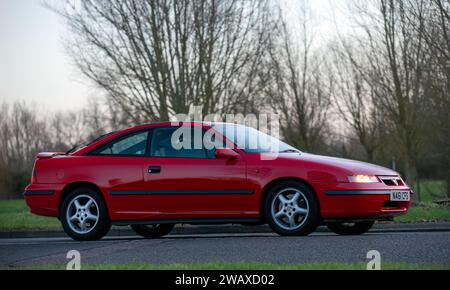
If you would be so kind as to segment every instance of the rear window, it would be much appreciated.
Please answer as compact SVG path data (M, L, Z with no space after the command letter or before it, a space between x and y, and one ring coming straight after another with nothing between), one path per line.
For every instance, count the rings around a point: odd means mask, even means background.
M143 131L122 137L107 144L98 149L94 150L90 155L101 155L124 156L142 156L146 155L147 144L147 140L149 135L149 131Z
M77 151L92 144L101 140L116 133L116 131L112 132L109 133L105 134L104 134L96 138L89 141L75 146L66 152L66 154L69 154Z

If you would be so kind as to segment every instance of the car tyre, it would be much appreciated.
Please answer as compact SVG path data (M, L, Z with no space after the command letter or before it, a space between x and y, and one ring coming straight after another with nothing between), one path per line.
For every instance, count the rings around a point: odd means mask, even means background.
M94 241L99 240L105 236L111 228L111 224L105 203L101 195L96 191L90 188L78 188L71 191L64 199L61 206L60 215L60 220L64 230L68 236L77 241Z
M156 225L131 225L131 228L138 234L143 237L147 239L154 239L162 237L170 233L174 227L176 225L172 224L160 224Z
M327 226L329 230L339 235L361 235L368 232L373 226L375 222L373 221L362 221L360 222L347 223L345 222L338 222L328 223Z
M283 182L273 187L269 192L265 200L264 209L265 218L271 228L277 233L282 236L306 236L315 231L319 224L320 220L320 215L319 204L315 194L310 187L300 182L290 181L288 182Z

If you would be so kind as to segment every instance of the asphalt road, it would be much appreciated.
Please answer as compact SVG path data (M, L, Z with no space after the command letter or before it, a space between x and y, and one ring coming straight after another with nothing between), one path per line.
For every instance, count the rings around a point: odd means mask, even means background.
M173 236L156 240L146 240L135 237L110 237L98 242L75 242L67 238L0 239L0 266L21 265L67 263L66 255L69 250L80 250L82 263L111 263L115 264L134 263L178 263L227 262L261 262L291 264L296 264L308 262L366 262L367 251L374 250L380 251L382 261L433 264L450 264L450 231L432 232L371 233L361 236L339 236L329 233L316 233L308 237L282 237L272 234L244 234Z

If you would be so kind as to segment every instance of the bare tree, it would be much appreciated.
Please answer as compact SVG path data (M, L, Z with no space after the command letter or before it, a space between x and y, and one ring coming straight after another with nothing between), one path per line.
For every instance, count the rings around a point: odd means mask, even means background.
M50 142L47 136L45 123L38 119L36 112L24 103L16 103L11 106L3 104L0 110L0 168L3 168L0 177L1 182L0 188L5 191L0 194L11 197L20 192L27 183L31 174L31 170L36 154L44 148L48 147Z
M281 130L284 137L290 143L306 150L319 151L323 143L322 137L327 128L327 120L331 98L330 93L331 81L324 72L324 64L321 60L323 56L313 51L314 35L309 1L304 0L299 5L300 13L298 26L293 27L288 25L282 14L278 31L278 37L274 39L270 51L271 55L272 81L266 92L269 103L276 112L280 114L282 119ZM299 36L298 40L295 35L296 31Z
M393 137L401 154L405 176L411 186L415 187L418 178L417 161L423 149L425 124L422 120L427 100L426 99L421 81L424 76L424 69L426 62L426 52L423 34L412 29L411 21L416 21L409 12L409 1L377 0L375 5L369 5L375 3L353 1L358 10L360 32L357 36L358 43L366 52L364 58L365 64L357 63L357 67L363 68L370 73L364 73L365 81L370 83L378 104L383 107L383 116L393 127Z
M432 41L431 34L427 39L432 52L439 51L435 55L436 64L438 68L437 75L440 82L434 86L438 88L436 107L440 113L438 119L443 132L440 135L442 142L445 148L443 156L446 161L447 173L447 195L450 199L450 115L447 113L450 112L450 0L433 0L434 4L439 8L439 19L438 23L440 27L438 37L435 37L436 43Z
M421 33L424 37L427 54L427 58L422 85L429 100L428 105L430 119L434 121L432 126L440 130L433 135L437 138L439 148L444 148L444 150L440 151L441 157L445 164L447 179L447 194L450 198L450 115L447 113L450 112L450 0L434 0L430 1L418 0L411 0L409 13L414 17L410 18L417 20L410 23L417 33Z
M364 63L363 58L355 51L356 49L344 41L340 43L336 43L330 48L330 53L333 57L335 79L336 79L334 92L335 106L342 119L349 125L352 132L356 136L364 150L366 155L366 159L371 162L375 162L375 153L386 140L387 132L386 120L383 117L383 107L378 103L378 99L375 91L374 82L370 76L370 64Z
M260 60L264 52L264 45L267 40L267 1L206 0L192 1L158 0L128 1L115 0L111 1L89 0L77 2L66 0L63 4L53 5L52 9L64 16L73 34L68 46L71 55L83 74L104 90L112 101L137 122L142 121L167 120L175 113L188 113L190 105L203 105L204 113L233 111L247 105L246 98L258 89L257 74Z

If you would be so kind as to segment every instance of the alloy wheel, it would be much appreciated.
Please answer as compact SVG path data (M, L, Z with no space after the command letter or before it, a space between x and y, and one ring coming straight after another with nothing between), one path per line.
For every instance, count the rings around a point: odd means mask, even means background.
M304 225L308 218L309 214L309 204L305 194L298 189L294 188L288 188L284 189L277 193L271 204L271 212L274 220L277 225L282 228L289 231L296 230L300 228Z
M90 232L94 229L97 224L99 220L99 208L95 200L91 196L85 195L78 195L72 199L67 208L66 215L69 227L73 231L78 234L86 234Z

